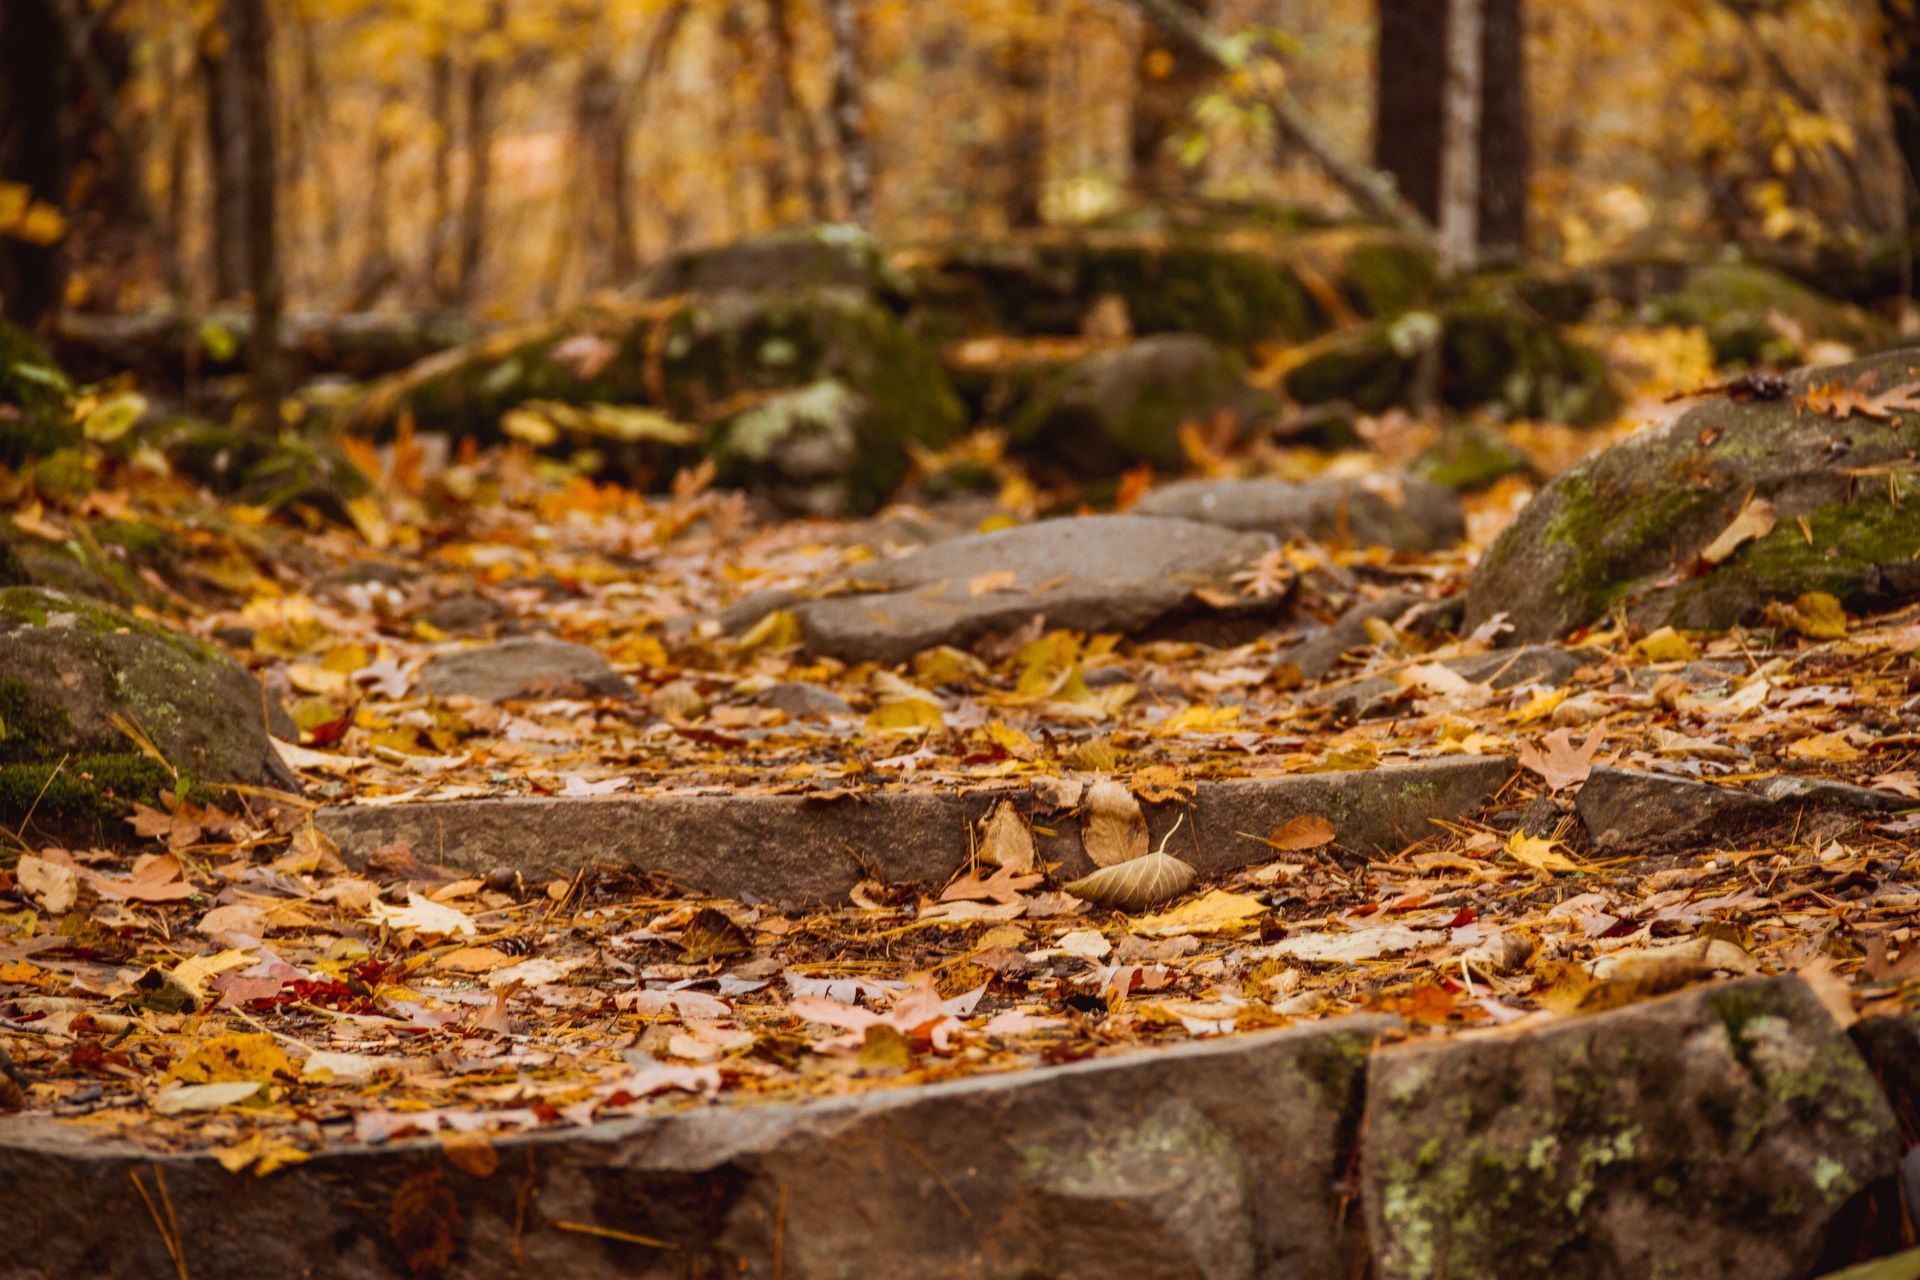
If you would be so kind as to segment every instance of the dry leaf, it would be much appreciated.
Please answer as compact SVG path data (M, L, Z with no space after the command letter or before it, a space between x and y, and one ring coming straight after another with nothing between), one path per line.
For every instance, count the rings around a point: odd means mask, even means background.
M1240 929L1267 914L1268 907L1257 897L1216 889L1166 912L1138 919L1129 926L1134 933L1147 937L1165 937L1216 933Z
M1596 755L1605 736L1605 726L1596 726L1583 742L1575 743L1570 729L1560 728L1550 733L1538 744L1524 744L1517 755L1521 766L1539 775L1546 783L1550 791L1556 792L1584 782L1590 775Z
M1763 611L1767 621L1812 639L1825 640L1843 639L1847 634L1847 619L1841 602L1829 593L1809 591L1790 602L1778 601L1768 602Z
M1030 873L1035 866L1036 851L1031 828L1018 808L1010 802L1002 800L982 823L978 853L982 862L1020 874Z
M1123 910L1137 910L1156 905L1178 895L1191 885L1196 875L1195 869L1184 861L1164 853L1151 853L1108 866L1064 886L1064 892L1086 901Z
M1788 756L1799 759L1819 760L1840 763L1854 762L1864 758L1865 753L1852 744L1846 730L1838 730L1802 738L1790 744L1785 751Z
M1289 820L1263 839L1264 843L1282 852L1294 852L1320 848L1334 841L1337 832L1331 822L1319 815L1299 815Z
M1730 524L1700 553L1700 560L1709 566L1715 566L1726 560L1742 545L1748 541L1764 537L1774 529L1777 518L1773 505L1767 500L1750 495Z
M1104 868L1147 855L1149 849L1149 835L1145 817L1135 797L1123 784L1111 779L1100 779L1090 785L1083 799L1083 846L1088 856L1097 866Z
M1506 851L1517 861L1532 868L1553 872L1581 871L1580 865L1557 851L1557 842L1549 838L1529 836L1522 831L1514 831L1506 846Z

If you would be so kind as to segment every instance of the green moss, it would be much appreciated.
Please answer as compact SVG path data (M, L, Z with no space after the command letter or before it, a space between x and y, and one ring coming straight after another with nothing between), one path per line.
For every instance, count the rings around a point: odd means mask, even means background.
M64 709L37 697L30 685L20 680L0 680L0 763L14 763L42 758L73 729L71 720Z
M1653 323L1698 326L1706 330L1718 362L1734 364L1790 364L1803 357L1803 342L1832 341L1853 344L1869 343L1878 335L1878 326L1860 312L1829 299L1778 271L1750 264L1716 263L1691 269L1680 287L1645 304L1641 317Z
M100 840L116 834L117 820L130 812L133 802L153 804L160 792L176 786L174 775L160 764L137 752L76 755L63 760L0 764L0 823L17 830L32 815L33 824L52 830L91 829Z
M78 442L79 434L71 421L70 404L73 388L63 372L28 334L9 322L0 319L0 465L15 466L26 460L42 457Z
M1438 440L1415 459L1411 470L1455 492L1469 492L1485 488L1508 475L1532 473L1532 465L1524 454L1495 429L1470 423L1458 422L1449 426Z

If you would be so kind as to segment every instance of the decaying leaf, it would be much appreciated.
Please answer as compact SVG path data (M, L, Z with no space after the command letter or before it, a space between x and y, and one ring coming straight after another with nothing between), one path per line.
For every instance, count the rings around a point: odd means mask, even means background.
M1553 872L1568 872L1581 870L1580 865L1559 851L1558 842L1548 838L1531 836L1522 831L1515 830L1506 844L1506 851L1516 861L1535 869Z
M1131 911L1153 906L1177 896L1192 884L1197 874L1192 866L1166 853L1149 853L1110 865L1063 886L1065 892L1093 904ZM1142 823L1142 843L1146 839Z
M1604 726L1596 726L1583 741L1575 742L1570 729L1562 728L1550 732L1539 744L1524 744L1517 755L1521 766L1540 776L1551 791L1556 792L1585 782L1591 772L1595 758L1606 733Z
M1226 932L1240 929L1268 914L1268 907L1258 897L1216 889L1169 911L1136 919L1129 927L1133 933L1146 937L1165 937Z
M726 914L714 908L704 908L694 915L682 932L679 943L685 959L693 963L745 954L753 948L750 936Z
M1812 639L1823 640L1845 639L1847 632L1847 618L1841 602L1830 594L1823 592L1809 592L1801 595L1791 602L1771 601L1763 609L1767 621Z
M1333 842L1336 837L1336 830L1331 822L1319 815L1298 815L1283 824L1266 837L1262 837L1264 843L1282 852L1298 852L1322 847Z
M1700 560L1707 566L1717 566L1732 556L1737 549L1749 541L1767 536L1775 526L1777 518L1772 502L1750 495L1743 506L1726 528L1700 553Z
M981 861L1017 874L1032 872L1036 861L1036 851L1031 827L1016 805L1003 799L982 823L978 846L978 854Z
M1149 834L1144 814L1133 794L1122 784L1109 777L1091 783L1082 800L1083 819L1082 842L1088 856L1098 867L1105 868L1146 855L1149 849Z

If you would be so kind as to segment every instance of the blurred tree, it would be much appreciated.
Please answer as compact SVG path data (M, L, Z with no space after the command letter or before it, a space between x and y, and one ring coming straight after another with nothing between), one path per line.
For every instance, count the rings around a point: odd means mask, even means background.
M873 159L865 112L866 84L860 53L860 26L856 0L824 0L832 41L832 117L838 149L848 219L870 228L873 220Z
M1160 22L1142 22L1129 136L1131 186L1136 195L1152 200L1179 194L1191 188L1191 178L1181 163L1174 140L1191 125L1191 110L1220 73L1217 63L1187 41L1181 40ZM1174 0L1199 24L1205 25L1212 15L1213 0Z
M254 429L267 432L277 431L283 382L280 343L283 291L277 252L278 216L272 27L265 0L227 0L224 10L229 43L225 60L233 65L238 149L241 154L243 227L246 239L245 276L252 303L249 336L250 399Z
M1456 261L1517 257L1525 245L1529 153L1522 0L1379 0L1375 85L1375 163L1395 179L1402 195L1439 228Z
M66 133L70 78L65 39L52 0L5 0L0 5L0 181L25 189L21 198L53 211L66 207L70 170ZM59 227L49 235L0 234L0 297L7 319L35 328L62 302L68 260Z

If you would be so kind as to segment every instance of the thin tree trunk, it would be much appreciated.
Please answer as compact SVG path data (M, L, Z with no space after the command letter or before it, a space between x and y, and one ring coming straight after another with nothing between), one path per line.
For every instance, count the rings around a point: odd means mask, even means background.
M1157 22L1145 22L1136 63L1136 83L1130 123L1131 186L1135 194L1151 200L1177 195L1190 187L1190 178L1172 143L1188 124L1193 105L1221 72L1217 60ZM1186 11L1186 20L1203 28L1211 16L1212 0L1168 0Z
M1484 0L1449 0L1446 30L1446 73L1442 109L1442 143L1438 222L1439 247L1443 263L1455 271L1471 268L1479 244L1480 151L1484 62L1483 58Z
M65 211L70 161L62 109L68 97L68 70L59 21L48 0L3 0L0 4L0 177L26 185L31 199ZM35 329L61 305L69 262L64 244L58 239L42 244L0 235L0 306L8 320Z
M425 244L423 276L428 295L442 304L451 301L453 294L448 270L447 253L452 234L452 157L454 132L453 113L453 64L447 44L448 34L443 26L436 32L439 42L430 59L430 110L435 126L430 173L431 214Z
M1001 79L1007 102L1005 150L1006 193L1005 212L1008 225L1014 229L1039 226L1044 220L1049 135L1047 101L1050 45L1029 28L1015 31L1001 51ZM1028 20L1036 24L1048 21L1051 6L1042 0Z
M1393 179L1401 196L1431 221L1439 220L1442 142L1440 105L1446 81L1445 42L1441 37L1447 28L1448 0L1379 0L1376 46L1374 164Z
M1399 195L1391 178L1375 169L1342 157L1318 125L1283 86L1255 90L1274 120L1277 144L1299 147L1365 212L1412 234L1426 239L1434 234L1431 224ZM1176 0L1132 0L1139 7L1187 47L1204 53L1223 69L1231 68L1238 59L1225 44L1202 25Z
M865 117L865 77L860 63L858 18L856 0L825 0L833 46L831 115L841 163L847 215L856 224L871 227L873 219L873 160Z
M1525 0L1484 0L1483 84L1479 163L1478 247L1481 261L1511 262L1521 257L1526 247L1528 187L1532 167L1529 112L1524 50L1525 28Z
M231 47L217 55L203 47L200 59L205 108L210 234L210 259L214 302L232 301L243 289L247 260L244 213L244 153L239 138L239 107Z
M237 69L238 111L244 143L244 211L247 236L246 275L252 298L252 321L249 335L252 424L256 431L274 431L278 427L282 377L280 339L282 288L275 248L276 194L272 32L265 0L227 0L230 29L230 59Z
M492 60L484 50L471 63L465 88L465 137L466 183L462 200L456 246L456 296L463 305L471 302L476 288L484 250L488 200L491 176L492 113L495 70ZM504 24L504 6L497 0L490 9L489 28L496 31Z
M773 65L772 82L777 86L783 100L783 139L789 136L799 152L795 163L805 195L808 220L817 222L827 217L831 201L824 160L825 151L813 113L808 109L799 85L797 56L790 0L764 0Z

